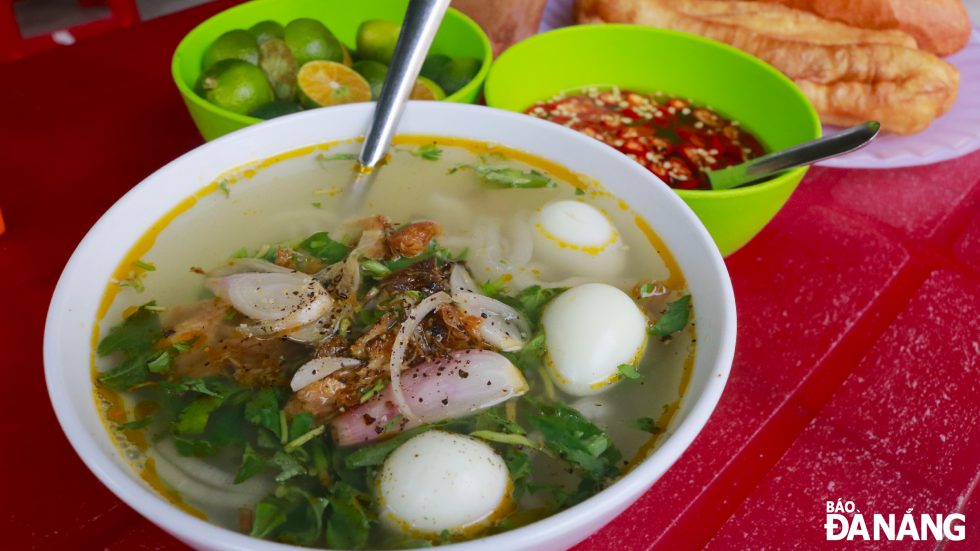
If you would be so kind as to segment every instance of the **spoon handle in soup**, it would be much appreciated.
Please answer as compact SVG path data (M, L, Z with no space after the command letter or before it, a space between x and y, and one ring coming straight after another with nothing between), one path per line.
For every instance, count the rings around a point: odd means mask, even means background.
M361 166L367 169L373 168L387 153L407 101L413 89L422 65L442 20L450 4L450 0L410 0L385 81L379 96L371 124L366 134L358 160Z
M746 162L720 170L705 172L713 190L724 190L755 182L791 169L811 164L854 151L868 144L878 134L880 127L879 122L871 121L831 135L805 142L789 148L762 156Z

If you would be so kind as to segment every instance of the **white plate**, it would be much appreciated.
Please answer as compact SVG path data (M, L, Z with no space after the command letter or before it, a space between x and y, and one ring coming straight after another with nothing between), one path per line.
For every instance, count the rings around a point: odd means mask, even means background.
M944 59L960 70L961 82L957 99L952 109L945 115L937 119L925 130L917 134L906 136L883 133L870 145L856 152L819 163L822 166L845 168L895 168L930 164L959 157L980 149L980 31L975 27L968 45L962 50ZM557 28L574 25L574 10L575 0L549 0L545 7L538 32L544 32ZM840 131L837 127L823 126L824 136Z
M980 32L975 27L968 44L964 49L944 59L960 71L961 80L957 100L950 111L937 119L925 130L917 134L906 136L883 133L869 145L853 153L818 163L822 166L845 168L895 168L930 164L959 157L980 149ZM840 131L837 127L824 126L824 135Z

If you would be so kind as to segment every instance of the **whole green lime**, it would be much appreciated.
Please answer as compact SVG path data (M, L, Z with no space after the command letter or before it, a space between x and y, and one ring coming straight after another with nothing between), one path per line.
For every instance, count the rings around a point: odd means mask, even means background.
M310 61L323 60L341 63L344 59L343 50L340 43L330 30L321 22L307 18L292 20L284 29L284 38L300 67Z
M302 111L302 109L297 103L289 101L274 101L260 106L249 113L250 116L264 120L270 120L270 119L295 113Z
M447 95L453 94L461 89L469 83L480 71L482 64L480 60L473 58L458 58L452 60L446 64L442 72L436 81Z
M385 20L368 20L361 23L357 31L356 40L357 51L363 59L370 60L385 64L390 64L401 29L400 25Z
M352 68L360 74L369 84L371 91L371 100L377 100L379 96L385 80L388 71L388 67L384 64L369 60L362 60L353 64Z
M254 25L248 30L256 37L258 45L261 45L268 40L273 38L284 39L284 29L282 25L277 22L269 20L265 20Z
M197 94L214 105L238 114L247 114L264 104L271 102L274 98L273 91L263 71L255 65L239 59L224 59L214 64L204 71L196 83L194 89Z
M258 64L259 58L258 44L255 37L251 32L243 30L232 30L221 35L213 42L206 52L202 64L202 69L207 69L219 61L227 59L239 59L254 64Z
M438 81L445 67L451 60L448 56L440 54L434 54L426 57L421 69L420 74L421 76L434 81Z

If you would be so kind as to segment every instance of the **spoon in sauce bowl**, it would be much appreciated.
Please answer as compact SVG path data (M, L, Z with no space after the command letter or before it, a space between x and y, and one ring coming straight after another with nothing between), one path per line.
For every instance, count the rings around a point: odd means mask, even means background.
M874 121L870 121L837 133L802 143L786 149L758 157L740 164L719 170L705 172L713 190L727 190L768 178L791 169L811 164L857 150L871 142L880 131L880 124Z
M433 40L450 3L450 0L410 0L385 81L380 92L371 123L366 133L355 169L357 175L348 188L346 206L352 211L358 211L373 182L375 169L387 155L399 122Z

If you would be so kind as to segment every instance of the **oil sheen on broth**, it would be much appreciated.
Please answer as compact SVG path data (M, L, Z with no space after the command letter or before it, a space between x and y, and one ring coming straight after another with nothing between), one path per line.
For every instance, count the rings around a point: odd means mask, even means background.
M693 366L695 334L684 277L647 224L597 183L520 152L464 140L400 136L359 212L344 211L342 187L352 180L354 142L324 145L239 168L220 177L152 239L143 239L116 273L130 276L108 286L95 341L111 341L110 327L118 325L123 338L143 320L150 326L159 318L163 331L137 349L128 340L95 360L96 394L111 434L138 472L170 501L219 525L259 537L319 547L374 548L465 540L519 527L569 507L606 487L652 452L676 412ZM258 334L255 321L231 309L215 323L224 336L260 340L291 341L286 345L224 360L224 372L211 373L206 362L185 370L194 358L222 359L216 339L205 332L175 334L175 325L202 312L189 304L224 304L214 294L241 300L235 277L290 281L299 274L200 273L253 256L275 261L277 251L297 251L298 267L279 257L288 268L328 270L328 241L353 246L366 239L355 222L382 215L391 224L380 229L386 252L374 262L357 248L363 288L381 287L344 312L350 319L330 319L302 338L317 342L300 346L282 333ZM329 363L352 353L351 345L386 312L391 312L388 348L366 388L352 388L355 398L321 410L291 396L301 375L323 386L322 369L366 370L367 354L342 365ZM475 503L446 489L474 470L448 461L413 462L407 450L419 448L444 458L451 449L474 461L487 454L488 468L472 491L507 494L492 503ZM416 363L403 364L397 391L388 379L389 357L398 347L398 331L422 306L441 301L408 345ZM422 257L407 256L411 246L392 238L405 224L434 221L443 232L424 240ZM446 401L432 409L421 398L436 396L413 381L412 374L451 377L463 386L441 386ZM444 505L413 519L418 503L393 496L431 492ZM472 382L481 376L503 386L500 402L477 396ZM459 411L452 391L480 413L439 419L439 410ZM333 353L322 343L317 353L326 363L309 364L317 343L333 337ZM443 321L452 314L460 334L445 336ZM602 330L617 334L612 344L589 340ZM418 337L440 341L428 357ZM413 404L409 415L394 416L408 397ZM399 303L375 310L377 295ZM480 331L480 324L500 323L505 331ZM335 309L339 301L326 281L323 286ZM397 275L414 266L419 273L399 281ZM266 362L245 377L249 361Z

